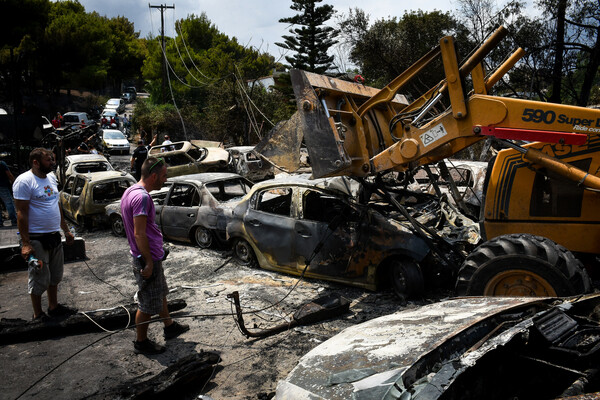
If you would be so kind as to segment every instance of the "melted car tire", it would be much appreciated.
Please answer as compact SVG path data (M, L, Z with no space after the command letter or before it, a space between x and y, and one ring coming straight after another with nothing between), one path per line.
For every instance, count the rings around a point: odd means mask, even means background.
M591 288L591 282L582 264L572 253L562 246L546 238L529 234L511 234L497 237L480 245L467 258L460 268L456 285L456 295L514 296L551 297L559 296L564 297L589 292Z
M241 265L248 266L252 268L258 267L258 262L251 246L246 240L238 238L234 240L233 247L233 251L235 256L237 260Z
M119 237L124 237L126 236L126 232L124 226L122 218L119 216L112 216L111 219L111 229L114 235L115 235Z
M424 278L421 270L419 266L415 261L408 259L394 259L389 262L388 266L389 278L393 289L396 295L402 299L405 299L418 296L422 294L424 290Z
M201 248L209 248L213 245L214 241L214 236L212 232L208 229L201 227L197 227L194 231L194 240L197 245Z

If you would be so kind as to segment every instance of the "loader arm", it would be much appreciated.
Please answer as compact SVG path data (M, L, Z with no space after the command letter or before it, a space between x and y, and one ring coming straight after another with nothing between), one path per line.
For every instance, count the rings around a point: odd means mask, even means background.
M589 136L600 133L600 111L586 108L488 95L488 91L525 53L520 49L486 78L481 62L506 34L506 30L502 26L466 61L459 66L453 36L442 37L439 45L410 67L384 88L379 90L359 84L297 70L291 71L291 78L299 112L288 123L275 128L256 148L259 153L281 168L292 171L297 168L298 158L296 154L303 140L306 145L314 177L343 175L361 177L388 171L402 171L441 160L450 156L490 135L500 138L583 145ZM397 93L437 57L441 57L444 67L445 79L410 104ZM450 99L450 107L440 110L440 99L444 96ZM467 91L465 84L469 75L471 88Z

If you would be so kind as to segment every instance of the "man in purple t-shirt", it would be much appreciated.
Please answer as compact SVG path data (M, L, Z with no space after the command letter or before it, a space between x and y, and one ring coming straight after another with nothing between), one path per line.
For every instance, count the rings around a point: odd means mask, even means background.
M138 287L138 298L139 306L136 315L136 341L134 341L134 349L136 353L157 354L165 351L165 347L153 342L147 337L148 325L152 315L159 314L165 324L164 333L165 339L171 339L189 330L189 326L173 321L168 312L166 296L168 292L168 288L164 274L162 263L165 257L162 235L155 221L155 207L149 192L161 188L167 178L166 164L162 158L148 157L142 165L140 181L126 190L121 198L121 212L132 258L133 271Z

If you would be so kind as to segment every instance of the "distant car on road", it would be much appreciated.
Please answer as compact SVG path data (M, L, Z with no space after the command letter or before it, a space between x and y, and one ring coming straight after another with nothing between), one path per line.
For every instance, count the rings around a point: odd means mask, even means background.
M69 126L89 126L92 122L88 114L84 112L68 112L63 115L64 126Z
M405 226L366 205L359 204L353 196L349 179L333 178L311 180L303 176L290 176L261 182L254 185L250 193L244 197L236 207L226 229L228 237L232 242L234 254L242 264L295 275L301 275L308 263L305 273L306 277L335 281L374 290L391 282L397 292L410 295L413 290L418 291L417 287L406 287L406 274L417 277L410 282L423 282L419 264L429 252L428 245Z
M117 111L115 112L120 113L124 112L125 108L125 103L123 99L119 98L112 98L107 101L107 102L105 106L105 110L111 109Z
M112 152L118 152L122 154L130 154L130 144L126 137L120 130L114 129L101 129L101 135L103 146L107 151Z
M125 103L129 103L133 102L133 94L129 92L125 92L121 94L121 99L125 101Z
M133 101L137 99L137 91L135 87L131 86L127 87L126 86L123 90L124 93L129 93L131 97L132 102Z
M217 242L221 243L225 241L225 229L233 208L237 205L239 200L250 191L252 183L246 179L236 174L215 172L217 173L202 173L169 178L164 188L150 193L156 207L156 221L166 239L180 241L191 242L202 248L210 247ZM119 201L106 206L106 214L110 221L113 232L120 237L125 235L122 220Z
M63 189L60 193L60 202L65 216L81 226L90 227L99 226L106 222L106 218L105 209L106 205L119 199L127 188L137 182L131 175L124 172L114 171L104 171L81 174L81 173L71 175L66 181Z
M228 166L230 162L230 156L228 152L222 148L212 147L199 147L187 141L181 141L170 144L150 147L149 156L163 158L167 165L167 176L172 177L197 173L207 172L228 171Z

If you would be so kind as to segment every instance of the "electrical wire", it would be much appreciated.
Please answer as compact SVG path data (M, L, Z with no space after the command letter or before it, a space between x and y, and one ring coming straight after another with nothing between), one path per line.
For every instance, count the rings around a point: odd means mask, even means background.
M103 309L106 310L110 310L119 308L123 308L126 312L128 316L128 320L127 324L124 328L120 330L114 331L109 330L103 327L91 318L87 313L87 312L80 311L79 313L83 315L102 330L108 333L116 333L122 330L128 329L131 322L131 315L129 311L124 305L120 305L111 309ZM101 310L97 310L95 311L99 311Z
M241 88L243 93L247 98L251 104L252 104L265 120L271 124L273 126L275 126L273 122L269 120L263 112L256 105L247 93L243 88L238 79L238 84L242 87ZM241 73L239 71L237 64L234 64L236 69L240 75L241 77ZM238 78L236 75L236 81Z
M184 39L183 34L180 34L180 36L182 40L182 42L190 60L197 71L205 78L210 80L212 78L210 78L203 73L196 65L194 61L189 52L188 48ZM181 33L181 24L179 30ZM175 24L175 29L177 29L176 25Z
M179 116L181 121L185 139L188 140L187 132L183 118L179 109L177 106L174 95L172 85L170 78L170 76L167 72L167 77L172 100L175 108ZM164 50L161 45L161 49L163 53L165 61L168 65L168 61Z
M85 264L92 274L100 281L113 288L119 292L124 298L129 298L129 296L122 293L119 289L119 288L114 285L107 282L99 277L98 276L91 268L87 262L86 260L83 260Z

